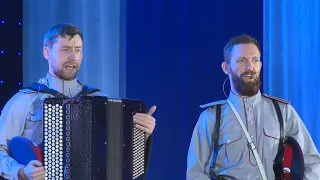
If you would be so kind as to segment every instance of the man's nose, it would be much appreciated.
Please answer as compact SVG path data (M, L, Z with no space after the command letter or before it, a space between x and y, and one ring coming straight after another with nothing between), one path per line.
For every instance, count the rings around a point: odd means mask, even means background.
M76 60L77 58L75 50L73 50L70 52L69 59L72 60Z
M254 70L254 67L252 62L248 62L246 66L246 70L250 71L248 70Z

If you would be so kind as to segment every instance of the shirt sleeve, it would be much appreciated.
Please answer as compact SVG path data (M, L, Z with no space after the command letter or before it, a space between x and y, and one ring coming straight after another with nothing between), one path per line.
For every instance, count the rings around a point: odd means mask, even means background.
M287 116L286 125L285 130L286 128L286 135L293 137L299 144L303 153L304 158L305 172L304 178L305 180L309 180L320 179L320 158L319 153L308 131L303 122L295 110L291 105L287 105Z
M28 97L22 93L17 93L8 101L3 110L0 117L0 170L1 176L7 179L18 179L18 170L24 166L20 164L8 155L8 141L12 138L16 136L21 136L22 132L23 132L26 119L26 115L28 110L26 106L26 101Z
M211 112L207 110L202 112L197 122L192 135L191 140L189 147L187 159L187 165L186 180L210 180L209 171L209 167L211 162L214 146L211 136L213 132L214 128L214 116L210 116Z

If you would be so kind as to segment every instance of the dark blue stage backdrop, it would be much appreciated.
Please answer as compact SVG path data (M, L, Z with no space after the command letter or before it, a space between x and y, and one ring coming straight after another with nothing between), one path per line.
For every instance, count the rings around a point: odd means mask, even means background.
M231 36L246 33L256 38L262 43L263 23L262 0L236 1L238 0L221 1L203 0L199 1L187 0L144 0L127 1L126 54L127 59L126 64L126 96L132 98L137 98L145 100L149 106L155 104L158 108L156 112L157 124L154 137L150 168L148 179L155 180L162 180L166 179L181 180L185 178L187 152L193 128L201 111L198 105L225 98L222 89L222 85L225 78L220 66L223 59L223 47Z

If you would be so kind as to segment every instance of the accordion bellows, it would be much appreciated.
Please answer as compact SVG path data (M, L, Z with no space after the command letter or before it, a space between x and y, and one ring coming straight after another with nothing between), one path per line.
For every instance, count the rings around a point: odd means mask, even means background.
M103 97L79 97L71 99L53 98L49 98L44 101L43 108L43 136L43 151L44 165L46 172L45 179L95 180L99 179L114 180L144 180L146 175L145 170L145 133L134 127L133 114L137 112L145 112L146 108L143 102L138 100L109 98Z

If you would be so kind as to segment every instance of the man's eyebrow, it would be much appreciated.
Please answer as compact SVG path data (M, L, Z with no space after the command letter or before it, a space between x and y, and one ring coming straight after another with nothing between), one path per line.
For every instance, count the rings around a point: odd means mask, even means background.
M61 48L72 48L72 46L71 46L64 45L64 46L59 47ZM75 46L75 48L82 48L82 46Z

